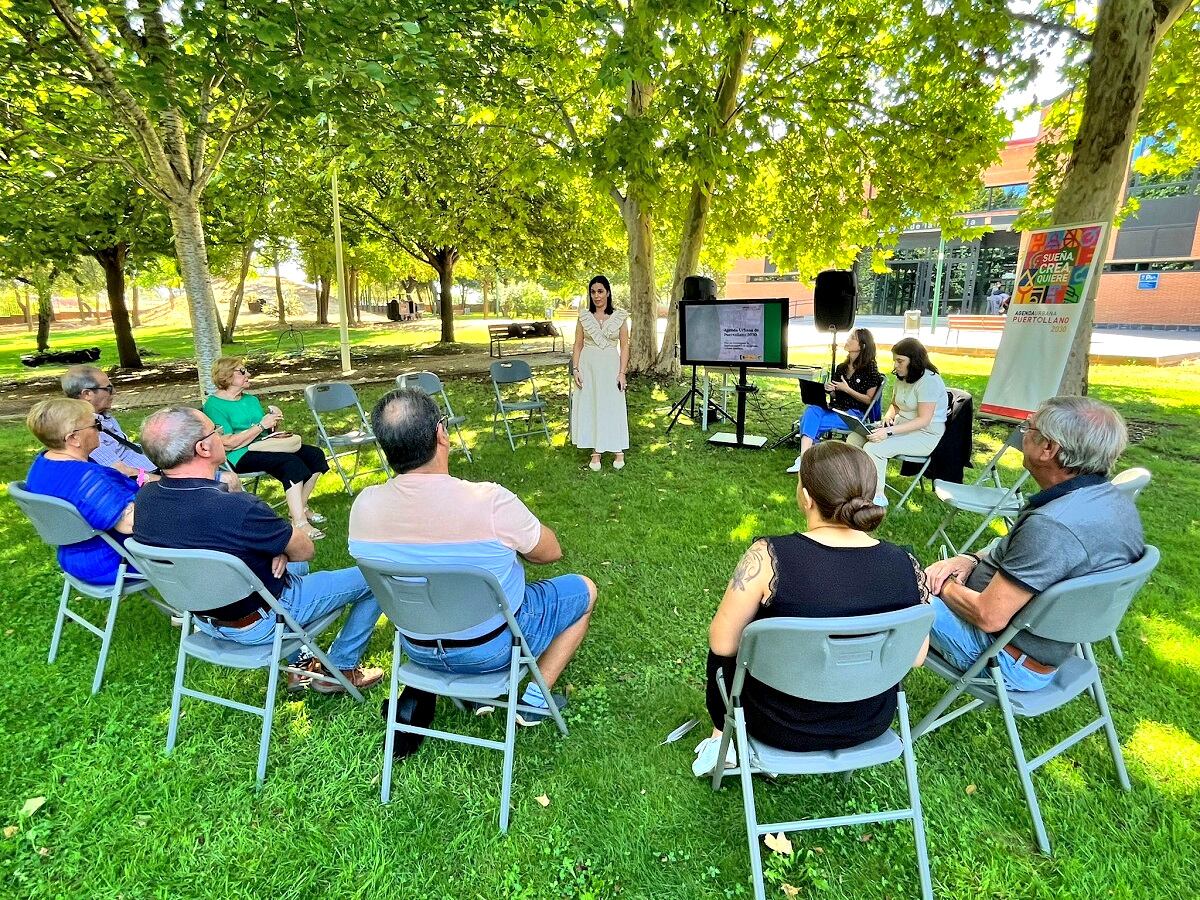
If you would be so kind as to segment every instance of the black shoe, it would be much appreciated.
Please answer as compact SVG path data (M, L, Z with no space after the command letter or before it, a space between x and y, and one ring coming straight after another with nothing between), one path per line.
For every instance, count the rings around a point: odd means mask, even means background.
M409 687L405 687L399 696L395 713L395 722L420 727L427 727L432 723L436 708L436 695ZM393 741L393 759L401 759L411 755L417 751L425 739L425 735L402 732L396 732ZM386 723L389 719L390 699L385 699L381 707L381 715Z

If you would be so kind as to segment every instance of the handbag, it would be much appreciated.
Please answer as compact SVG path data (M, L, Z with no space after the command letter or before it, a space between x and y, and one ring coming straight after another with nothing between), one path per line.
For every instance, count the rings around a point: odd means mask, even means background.
M301 449L302 443L301 437L297 434L288 433L275 436L265 437L251 443L247 449L258 452L285 453L296 453Z

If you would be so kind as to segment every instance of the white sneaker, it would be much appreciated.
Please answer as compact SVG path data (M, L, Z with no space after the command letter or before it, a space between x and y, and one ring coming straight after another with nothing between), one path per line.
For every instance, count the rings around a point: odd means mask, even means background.
M800 470L802 457L801 456L797 456L792 466L785 471L790 474L798 474Z
M889 506L889 501L885 494L879 494L874 497L873 502L874 504L885 508Z
M693 774L697 777L711 776L717 764L717 754L719 753L722 737L710 737L701 741L695 748L696 758L692 764ZM724 763L725 768L734 768L737 764L734 744L731 738L727 751Z

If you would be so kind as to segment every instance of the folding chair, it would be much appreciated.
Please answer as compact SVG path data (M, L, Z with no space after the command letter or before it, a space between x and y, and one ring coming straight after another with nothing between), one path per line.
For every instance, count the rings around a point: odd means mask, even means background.
M1127 496L1136 504L1141 492L1150 482L1152 478L1151 472L1145 468L1135 467L1119 473L1111 479L1111 484ZM1118 660L1123 661L1124 655L1116 630L1110 636L1110 643Z
M395 380L397 388L411 387L424 391L438 403L447 418L447 429L453 428L458 440L459 448L465 455L469 462L473 460L460 427L466 420L466 416L454 414L451 404L442 382L436 374L428 371L419 371L400 374Z
M256 775L258 786L264 783L279 670L301 672L279 663L304 646L320 661L328 675L304 671L309 678L340 682L359 703L364 699L358 689L335 667L315 639L339 618L344 609L335 610L306 625L301 625L238 557L215 550L155 548L131 539L125 545L131 559L169 604L184 613L171 704L166 750L169 755L175 748L182 698L186 696L249 713L262 719ZM215 609L256 594L275 615L275 630L271 644L248 645L213 637L193 628L195 611ZM189 657L239 670L268 669L266 700L263 706L253 706L184 686L186 664Z
M886 382L881 384L871 405L864 418L864 423L871 424L877 422L882 418L882 399ZM823 432L824 438L837 437L843 439L850 434L849 428L841 427L834 427Z
M511 449L515 451L515 438L544 434L547 444L552 444L545 416L546 402L540 398L529 364L522 360L506 360L492 363L490 369L491 379L495 394L496 404L493 413L492 428L493 438L498 433L498 422L502 421ZM505 399L500 386L521 385L525 381L529 382L531 393L530 399ZM525 413L525 431L513 433L509 413ZM533 418L535 412L540 416L541 428L535 426ZM520 387L511 390L514 396L519 396Z
M221 464L220 469L234 474L240 481L244 490L256 496L260 496L258 492L263 478L268 477L266 472L262 471L243 473L236 472L230 464L226 462ZM286 503L286 498L282 497L274 502L262 497L273 509L278 508Z
M791 752L771 747L747 735L741 697L747 674L784 693L818 702L850 702L871 697L898 685L910 670L934 620L933 608L925 604L879 615L838 618L772 618L751 623L741 637L732 689L727 693L722 679L718 682L727 710L717 761L725 760L731 738L736 741L738 766L731 770L718 763L712 778L712 789L718 790L724 775L740 774L755 898L765 900L759 839L766 834L910 819L913 824L922 897L931 900L932 890L918 781L904 690L898 692L899 737L891 728L879 737L850 748L835 751ZM759 825L753 795L752 770L783 775L831 774L880 765L903 757L909 802L906 809Z
M317 425L319 436L331 461L342 480L347 493L353 495L352 482L356 478L377 472L388 472L386 460L376 438L372 432L365 413L352 386L344 381L311 385L305 388L305 399ZM357 421L350 430L331 434L322 418L322 414L338 413L352 408L357 412ZM378 467L365 470L361 468L360 455L362 448L373 444L380 463ZM355 456L353 474L348 474L340 462L342 458L351 454Z
M501 751L503 756L499 830L508 831L517 712L542 712L518 703L518 687L527 672L540 688L550 707L550 712L562 736L568 735L567 727L495 576L485 570L467 566L414 566L368 557L356 560L383 611L395 628L388 708L396 709L399 681L414 688L456 700L484 701L507 709L504 741L497 741L391 721L387 724L381 794L382 803L390 802L394 742L396 732L419 734ZM401 634L418 639L431 639L468 630L495 617L499 612L504 617L513 642L508 668L488 674L454 674L427 669L409 660L402 665Z
M897 455L888 460L902 463L911 463L919 466L919 470L912 478L907 488L902 491L884 481L884 491L893 493L899 496L896 506L897 509L902 509L907 500L919 484L921 484L929 467L931 460L930 456L902 455Z
M927 542L927 548L940 538L950 557L968 551L993 520L1001 518L1010 526L1025 501L1020 490L1031 473L1024 469L1011 487L1005 489L1000 476L998 466L1000 460L1009 449L1022 450L1023 433L1015 427L972 484L960 484L935 478L933 485L935 495L950 508ZM946 529L959 511L978 514L983 517L978 526L960 546L956 547ZM990 478L992 485L985 484Z
M981 656L964 673L931 649L923 666L954 684L916 727L914 734L917 739L963 714L983 705L998 705L1003 718L1041 852L1049 856L1051 849L1031 775L1035 770L1098 730L1104 730L1121 788L1130 790L1129 778L1091 644L1112 635L1135 595L1152 573L1160 558L1158 549L1148 544L1142 558L1135 563L1058 583L1028 602ZM1006 690L997 657L1017 633L1024 631L1049 639L1078 644L1079 655L1071 656L1057 669L1050 684L1038 691L1010 691ZM1026 758L1015 717L1033 718L1056 710L1087 691L1099 710L1100 716L1032 760ZM965 692L975 699L949 713L942 715Z
M48 664L56 661L65 619L70 619L101 639L101 646L90 693L96 694L100 688L111 643L118 607L122 598L139 592L170 617L175 612L148 594L148 582L143 575L129 571L129 556L122 545L105 532L92 527L70 503L55 497L29 492L24 481L15 481L8 484L9 495L27 516L44 542L53 547L72 545L99 536L121 556L122 560L118 567L116 580L110 585L90 584L64 572L63 585L48 656ZM102 629L69 607L72 591L89 598L109 600L108 612Z

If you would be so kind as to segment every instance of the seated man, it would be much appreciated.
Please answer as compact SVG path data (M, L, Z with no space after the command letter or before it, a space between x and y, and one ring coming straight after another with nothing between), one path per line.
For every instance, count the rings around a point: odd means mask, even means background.
M493 573L505 591L510 607L549 686L553 686L580 645L587 629L597 593L593 581L580 575L565 575L528 584L518 554L532 564L557 562L563 555L554 532L543 525L514 494L497 484L467 482L449 474L449 441L445 421L431 397L420 391L403 388L383 397L372 411L372 427L392 468L399 474L385 484L365 488L354 501L349 524L350 552L356 558L383 558L408 564L471 565ZM405 651L415 663L444 671L474 673L500 671L510 664L511 638L502 615L498 615L474 629L435 640L417 640L402 636ZM524 705L549 709L537 683L530 682L520 700ZM521 725L537 725L550 714L517 713ZM556 692L553 697L561 710L567 700Z
M1127 443L1126 427L1120 415L1109 406L1086 397L1063 397L1048 399L1022 427L1024 465L1042 490L1027 501L1010 532L981 554L965 553L929 566L926 571L936 613L931 639L934 649L960 669L967 669L1032 598L1060 581L1128 564L1142 557L1145 545L1139 515L1131 500L1108 482L1108 473ZM1057 667L1072 654L1074 646L1023 632L1017 635L998 658L1006 686L1016 691L1036 691L1049 683Z
M140 489L135 500L134 538L148 545L178 549L208 549L230 553L243 561L300 624L307 624L340 607L350 607L344 625L329 650L329 658L357 688L367 689L381 682L383 670L358 666L381 610L358 568L307 573L307 561L314 557L314 542L303 532L279 517L264 501L247 492L226 493L212 479L226 455L219 430L200 410L176 406L155 413L143 422L142 437L147 454L162 472L162 478ZM256 593L228 605L195 614L200 630L210 635L243 644L264 644L273 641L275 619ZM321 693L345 692L341 683L314 679L310 687ZM304 688L306 679L289 676L289 689Z
M81 364L70 367L61 378L62 388L67 397L84 400L92 406L100 426L99 443L90 456L92 461L114 469L131 478L137 479L138 486L159 478L157 468L138 444L128 439L119 423L111 414L115 389L108 375L92 364ZM228 490L238 491L242 490L240 480L232 471L221 471L218 477Z

